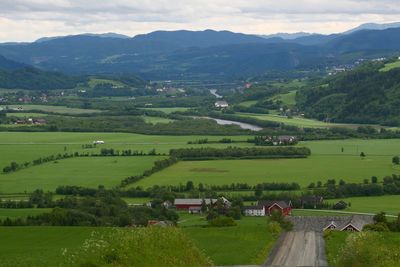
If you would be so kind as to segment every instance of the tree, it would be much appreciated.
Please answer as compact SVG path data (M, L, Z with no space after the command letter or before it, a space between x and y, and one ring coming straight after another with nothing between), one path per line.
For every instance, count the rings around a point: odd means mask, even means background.
M385 223L385 224L387 223L386 214L385 212L381 212L377 214L373 217L374 222L377 223Z
M392 163L396 165L399 165L400 163L400 157L398 156L394 156L392 159Z
M203 199L201 205L201 212L204 213L207 211L207 205L205 199Z
M371 183L376 184L378 180L379 179L375 176L372 176L371 179Z
M363 152L362 153L361 151L360 156L363 160L366 156L367 155Z
M255 189L254 193L257 198L261 197L263 193L262 189L258 188L256 189Z
M186 184L186 191L192 191L194 189L194 185L192 181L188 181Z

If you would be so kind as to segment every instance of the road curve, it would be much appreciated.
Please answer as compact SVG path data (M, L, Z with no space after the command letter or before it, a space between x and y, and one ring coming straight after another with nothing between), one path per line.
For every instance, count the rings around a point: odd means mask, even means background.
M325 246L323 237L321 232L305 231L293 231L282 234L267 260L263 266L274 267L328 267L325 254Z

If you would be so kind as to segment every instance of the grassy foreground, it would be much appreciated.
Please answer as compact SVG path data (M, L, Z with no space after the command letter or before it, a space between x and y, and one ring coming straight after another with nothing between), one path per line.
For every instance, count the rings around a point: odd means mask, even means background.
M1 266L13 267L18 266L139 266L147 267L154 266L184 266L200 267L212 265L207 257L195 247L192 243L178 228L146 228L126 229L71 227L11 227L7 228L1 227L0 232L1 239L0 246L0 258Z
M266 218L244 217L240 220L236 221L237 225L232 227L214 228L204 227L206 223L205 219L197 215L181 215L181 221L180 226L183 230L193 241L197 247L204 251L217 266L234 265L262 264L266 259L270 250L277 239L269 231Z

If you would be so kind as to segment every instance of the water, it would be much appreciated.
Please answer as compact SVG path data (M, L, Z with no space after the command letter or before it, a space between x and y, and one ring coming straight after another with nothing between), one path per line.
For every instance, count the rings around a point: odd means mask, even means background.
M201 118L214 120L215 121L220 125L237 125L241 127L243 129L245 129L253 131L260 131L264 128L262 128L258 126L246 123L234 121L221 119L214 118L208 117L201 117Z

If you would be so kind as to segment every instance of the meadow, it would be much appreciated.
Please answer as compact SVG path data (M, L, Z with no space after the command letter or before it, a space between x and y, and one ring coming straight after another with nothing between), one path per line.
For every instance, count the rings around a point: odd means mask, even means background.
M356 197L333 200L327 200L327 202L336 202L342 200L347 203L351 203L351 206L346 208L345 211L354 212L371 213L375 213L384 212L389 215L397 216L400 212L400 195L384 195L386 196L362 197Z
M205 220L202 216L188 214L187 216L181 215L181 223L178 224L183 230L193 241L197 247L204 251L207 256L214 262L216 266L235 265L262 264L266 259L270 250L277 239L268 231L267 218L257 217L245 217L237 221L237 226L220 228L203 227L207 224Z
M156 124L159 123L169 123L174 121L174 120L166 118L159 117L147 116L142 116L142 117L146 123Z
M94 230L99 231L109 231L110 228L71 227L0 227L0 234L1 238L0 247L0 262L6 265L13 266L12 264L19 263L23 266L56 266L62 256L62 249L68 249L66 250L74 249L81 245L88 238L89 238ZM28 262L33 265L24 265L24 262Z
M102 112L99 110L89 109L71 108L64 106L60 106L40 105L28 105L22 104L24 105L9 105L7 106L11 109L16 108L22 108L22 111L39 110L45 112L49 112L63 114L87 114L91 113ZM4 108L6 106L0 106L0 107Z
M399 68L400 66L400 60L390 63L385 64L385 66L379 71L383 72L386 72L396 68Z
M149 169L153 166L153 162L164 157L90 157L86 158L76 158L60 160L56 163L52 162L24 169L8 174L0 174L0 193L14 193L31 192L37 189L41 189L54 192L57 187L63 185L74 185L86 187L96 188L100 185L110 188L119 185L120 181L129 176L142 174L145 170Z
M188 181L192 181L196 184L200 183L212 185L213 184L219 185L235 183L247 183L253 185L259 183L282 182L288 183L295 182L299 183L302 187L306 187L312 182L322 181L323 183L328 179L343 179L347 182L354 182L361 183L365 178L370 179L371 176L376 176L381 179L385 176L395 173L400 173L399 169L393 169L391 162L391 157L381 156L369 157L366 159L362 159L358 156L342 155L314 155L306 159L285 159L229 160L193 161L186 161L180 162L166 169L140 181L136 184L145 187L149 187L155 184L164 185L170 184L175 185L184 184Z
M149 108L143 108L146 110L151 110L165 112L163 113L169 114L175 112L187 111L190 108L182 107L173 107L165 108L163 107L159 108L153 107L155 108L151 107L147 107Z
M45 208L41 209L37 208L19 209L12 209L0 208L0 220L3 220L7 218L15 219L18 218L25 218L28 216L33 216L48 212L52 211L50 210L52 209Z

